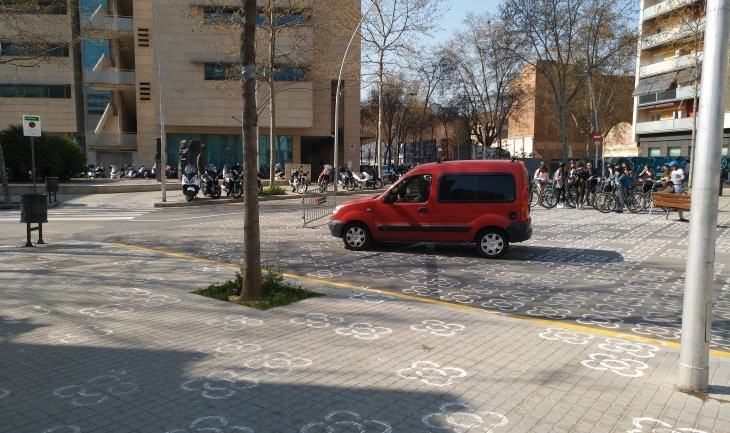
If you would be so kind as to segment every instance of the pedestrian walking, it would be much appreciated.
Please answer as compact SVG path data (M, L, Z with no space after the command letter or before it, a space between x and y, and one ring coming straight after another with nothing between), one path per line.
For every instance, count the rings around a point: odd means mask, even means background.
M565 187L566 181L565 168L565 164L561 162L558 168L555 172L553 178L556 185L557 193L557 208L565 208Z

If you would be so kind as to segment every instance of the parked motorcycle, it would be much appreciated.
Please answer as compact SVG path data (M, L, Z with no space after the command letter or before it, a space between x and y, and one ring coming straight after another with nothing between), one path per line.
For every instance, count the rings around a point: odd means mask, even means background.
M226 196L230 196L234 198L240 198L243 192L241 174L241 165L235 165L231 167L226 164L223 168L222 174L223 180L222 185L222 189L226 192Z
M355 189L357 185L352 172L349 168L345 167L340 167L340 176L338 181L339 183L339 188L351 191Z
M137 171L137 175L133 177L136 177L140 178L149 179L155 177L154 172L142 165Z
M214 199L220 198L221 192L221 188L218 182L219 174L216 168L213 164L208 164L203 171L200 176L200 188L202 191L204 196L209 196Z
M125 176L125 169L123 168L119 168L118 169L116 165L111 165L109 166L110 174L110 178L113 179L120 179Z
M86 173L86 177L91 179L94 178L103 178L105 175L105 171L104 167L100 166L89 165Z
M333 167L330 165L324 165L324 166L318 177L318 183L320 192L324 193L326 191L331 179L333 171Z
M182 188L186 201L191 201L195 198L197 194L200 189L200 179L197 174L195 167L191 164L189 164L184 167L183 171L182 182Z
M292 187L292 192L296 192L302 194L307 191L308 187L307 182L307 174L300 165L300 168L293 170L289 183Z
M168 163L165 167L165 174L166 178L171 179L176 179L178 176L178 168Z
M129 178L136 178L140 177L137 169L133 164L126 169L125 176Z
M395 183L400 178L400 174L396 171L392 171L385 174L384 173L383 180L383 184L385 185L389 185Z
M352 175L356 186L362 189L376 189L376 183L372 176L367 172L362 172L360 177L352 172Z

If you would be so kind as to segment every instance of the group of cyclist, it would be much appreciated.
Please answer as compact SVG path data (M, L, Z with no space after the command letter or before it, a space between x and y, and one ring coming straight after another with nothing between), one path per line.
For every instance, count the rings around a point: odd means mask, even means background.
M580 210L584 209L584 204L599 191L599 184L604 189L612 190L616 198L616 212L622 213L628 195L635 186L640 187L642 193L647 194L651 191L658 191L666 193L683 193L682 183L685 179L685 173L674 160L664 165L662 175L656 180L654 170L646 163L641 171L637 176L626 162L614 165L607 165L607 175L603 178L590 160L584 164L581 160L570 161L568 168L562 161L552 176L546 163L542 162L533 175L533 181L537 188L538 197L542 197L545 190L549 185L555 189L557 198L557 208L566 208L566 194L570 191L575 199L575 208ZM571 188L575 189L574 194Z

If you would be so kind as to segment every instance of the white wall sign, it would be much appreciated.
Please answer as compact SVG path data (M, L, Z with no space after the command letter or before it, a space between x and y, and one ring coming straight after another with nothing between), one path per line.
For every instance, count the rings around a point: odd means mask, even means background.
M32 115L23 115L23 132L24 136L31 137L41 137L41 121L40 116Z

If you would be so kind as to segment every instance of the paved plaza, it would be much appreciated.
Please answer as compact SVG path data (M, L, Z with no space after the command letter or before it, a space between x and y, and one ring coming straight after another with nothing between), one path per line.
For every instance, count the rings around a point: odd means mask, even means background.
M61 219L46 225L46 247L21 249L24 233L11 211L1 214L0 255L0 432L58 433L119 432L379 432L730 432L730 199L721 199L709 395L696 397L675 391L687 226L659 215L603 214L593 211L535 209L533 213L535 237L525 244L514 245L504 260L483 260L468 246L383 244L368 252L350 252L322 226L302 229L298 204L287 202L262 204L262 255L265 263L282 269L306 287L328 295L264 312L193 295L192 290L233 277L241 254L241 205L184 209L142 209L115 220L109 209L130 209L121 196L76 198L49 212Z

